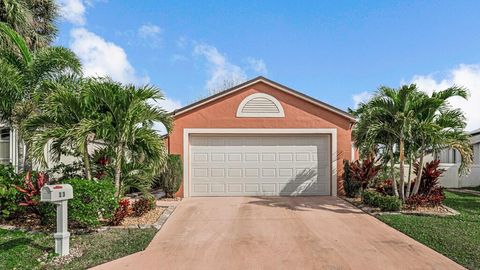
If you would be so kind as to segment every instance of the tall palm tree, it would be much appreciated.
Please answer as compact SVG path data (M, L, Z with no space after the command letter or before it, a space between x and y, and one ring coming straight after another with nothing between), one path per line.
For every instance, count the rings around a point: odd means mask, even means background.
M25 119L35 113L37 104L42 101L39 97L43 96L44 83L66 74L81 74L81 65L79 60L73 52L63 47L47 47L34 51L30 50L25 41L20 35L4 23L0 23L0 36L10 40L14 46L0 46L0 95L2 98L0 101L0 121L8 123L11 126L18 129L21 137L21 127ZM25 169L29 169L28 144L26 145L27 153L24 158L24 165Z
M55 0L0 0L0 21L5 23L11 27L15 31L19 33L25 40L30 50L34 51L47 46L54 40L57 32L57 28L55 24L55 20L57 16L57 6Z
M164 110L151 105L150 101L163 98L159 90L152 86L148 86L136 87L132 85L124 85L108 80L104 80L100 83L92 83L87 88L92 92L88 96L91 98L93 103L97 104L98 110L103 112L99 127L96 132L97 136L105 142L114 152L114 178L117 196L120 194L122 173L122 167L127 162L134 161L146 164L151 168L154 174L159 172L163 165L166 159L166 155L165 146L162 137L152 128L155 122L162 123L166 127L168 132L171 130L172 122L170 115Z

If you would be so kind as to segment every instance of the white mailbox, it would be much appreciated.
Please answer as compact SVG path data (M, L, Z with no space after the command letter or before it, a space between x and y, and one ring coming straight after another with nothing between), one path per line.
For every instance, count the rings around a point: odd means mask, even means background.
M45 185L41 190L41 201L48 202L56 202L66 200L73 198L73 190L71 185L67 184L59 184L57 185Z
M62 256L69 254L69 240L70 234L68 231L68 200L73 198L73 190L71 185L67 184L59 184L55 185L46 185L42 187L41 192L41 201L46 202L50 202L58 206L56 210L57 214L56 219L57 227L57 231L54 235L55 243L55 252Z

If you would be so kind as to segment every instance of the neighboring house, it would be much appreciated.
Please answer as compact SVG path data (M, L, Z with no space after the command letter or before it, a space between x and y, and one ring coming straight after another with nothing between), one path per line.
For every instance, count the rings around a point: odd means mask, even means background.
M18 133L15 129L10 128L6 125L0 124L0 164L10 164L14 167L16 171L21 171L22 169L24 153L24 144L20 139ZM74 157L70 156L61 156L60 163L67 164L71 164L78 159ZM47 168L51 168L57 164L52 161L50 156L46 152L45 159L47 164ZM47 169L43 166L40 166L34 163L32 167L36 170L40 170ZM88 149L93 148L93 146Z
M356 156L351 143L351 129L355 118L346 112L263 77L259 77L177 110L173 112L174 128L167 140L169 153L181 155L184 165L183 184L177 195L185 197L193 196L298 195L335 195L342 190L340 173L343 159L352 159Z
M440 152L437 157L441 162L441 167L447 170L441 177L441 182L442 186L447 187L456 188L467 187L480 186L480 129L470 132L471 138L471 143L473 151L473 163L470 174L463 176L458 176L458 169L461 159L460 155L457 150L450 149L446 149Z
M23 148L19 145L18 140L19 140L17 132L13 129L11 129L6 125L0 124L0 164L12 164L17 170L21 162L23 155Z

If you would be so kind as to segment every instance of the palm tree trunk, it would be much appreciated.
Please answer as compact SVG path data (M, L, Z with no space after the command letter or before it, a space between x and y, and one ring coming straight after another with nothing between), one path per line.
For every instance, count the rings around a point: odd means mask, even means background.
M412 155L410 155L409 166L408 175L408 179L406 193L405 197L408 198L410 197L411 185L412 181L411 180L411 175L413 163L413 159Z
M412 193L412 195L416 195L418 193L421 182L421 179L423 168L424 154L426 153L422 152L420 158L419 164L419 168L417 172L416 178L414 186Z
M121 169L123 153L123 144L121 142L117 147L117 148L115 168L115 174L114 178L115 184L115 195L117 198L120 194L120 187L121 173Z
M398 197L399 196L398 192L397 183L395 179L395 165L394 154L393 145L390 150L390 156L391 170L392 186L394 194L394 195Z
M404 139L402 138L400 138L399 148L399 152L400 174L400 192L399 190L400 198L403 200L401 201L405 201L405 196L404 194L405 190L404 179L405 175L404 170L404 162L405 157L404 152Z
M88 149L88 141L86 138L84 142L83 157L84 165L85 169L86 177L88 180L91 180L92 178L91 168L89 156Z

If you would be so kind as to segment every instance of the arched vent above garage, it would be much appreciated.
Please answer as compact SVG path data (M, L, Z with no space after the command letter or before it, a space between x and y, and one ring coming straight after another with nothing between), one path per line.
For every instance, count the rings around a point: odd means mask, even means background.
M246 97L240 104L237 110L237 117L283 117L285 116L283 108L278 100L272 96L262 93L256 93Z

